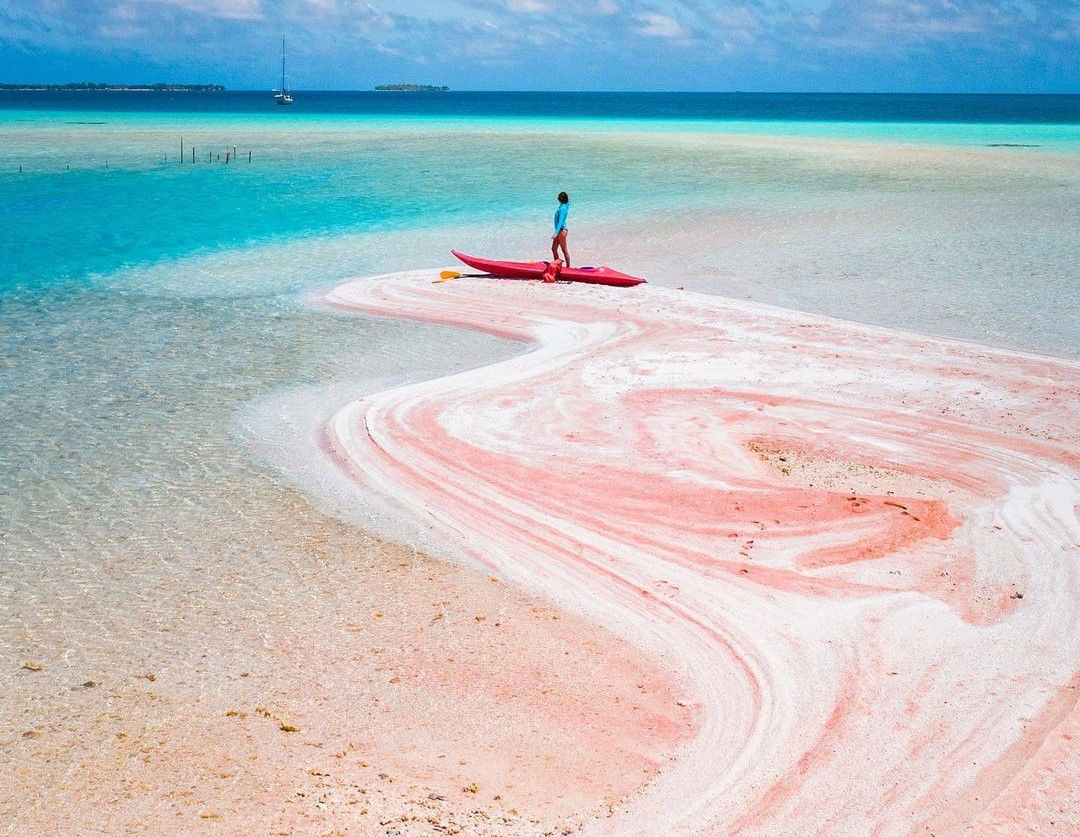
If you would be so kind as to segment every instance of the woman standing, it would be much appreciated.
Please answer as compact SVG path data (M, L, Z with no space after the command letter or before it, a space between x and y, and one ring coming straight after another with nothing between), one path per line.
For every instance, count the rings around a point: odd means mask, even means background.
M558 196L559 204L554 214L554 233L552 237L552 249L553 259L559 259L559 251L561 248L564 265L567 269L571 266L567 243L568 228L566 224L569 208L569 199L566 192L560 192Z

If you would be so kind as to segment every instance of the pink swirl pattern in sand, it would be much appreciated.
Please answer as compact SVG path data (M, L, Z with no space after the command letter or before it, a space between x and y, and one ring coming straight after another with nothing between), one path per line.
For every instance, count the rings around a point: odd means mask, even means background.
M432 285L430 271L352 281L328 294L328 304L354 310L454 324L530 341L532 350L507 362L370 396L343 409L327 428L327 444L343 468L500 576L585 614L670 660L701 712L700 732L642 794L594 829L611 834L892 834L960 831L1061 833L1080 827L1074 743L1080 682L1078 417L1080 365L901 333L751 304L653 287L626 290L468 278Z

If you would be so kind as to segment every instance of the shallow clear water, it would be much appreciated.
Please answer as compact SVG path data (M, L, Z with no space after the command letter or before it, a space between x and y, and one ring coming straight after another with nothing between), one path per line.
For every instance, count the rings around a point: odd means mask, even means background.
M256 428L244 422L254 403L292 387L318 387L325 411L363 389L476 365L519 349L490 337L416 324L340 316L309 308L303 300L313 290L350 276L450 264L449 248L511 258L544 256L555 193L572 192L571 244L576 263L608 263L661 284L773 302L888 325L1068 356L1080 356L1077 254L1080 250L1080 128L1076 124L883 122L643 117L617 111L609 118L466 114L188 113L11 109L0 110L0 227L4 232L0 301L0 647L17 655L76 659L153 646L155 612L194 596L226 626L239 624L263 593L247 588L223 605L205 563L241 560L273 585L300 532L319 529L321 516L261 460ZM0 677L11 718L33 702L8 667ZM206 638L193 622L170 638L172 652ZM1004 141L1038 148L989 148Z

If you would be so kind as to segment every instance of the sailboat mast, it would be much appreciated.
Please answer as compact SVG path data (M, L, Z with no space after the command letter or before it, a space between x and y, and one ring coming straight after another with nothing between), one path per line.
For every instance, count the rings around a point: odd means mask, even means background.
M275 100L278 105L289 105L293 101L292 96L288 89L286 71L285 42L285 37L283 34L282 39L282 65L281 88L274 95Z

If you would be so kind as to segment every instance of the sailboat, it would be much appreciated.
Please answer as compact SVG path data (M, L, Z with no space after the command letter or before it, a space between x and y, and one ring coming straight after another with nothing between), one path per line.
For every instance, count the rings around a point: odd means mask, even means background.
M287 86L287 81L285 73L285 39L283 35L282 40L282 77L280 90L276 91L274 97L277 105L290 105L293 101L292 95Z

